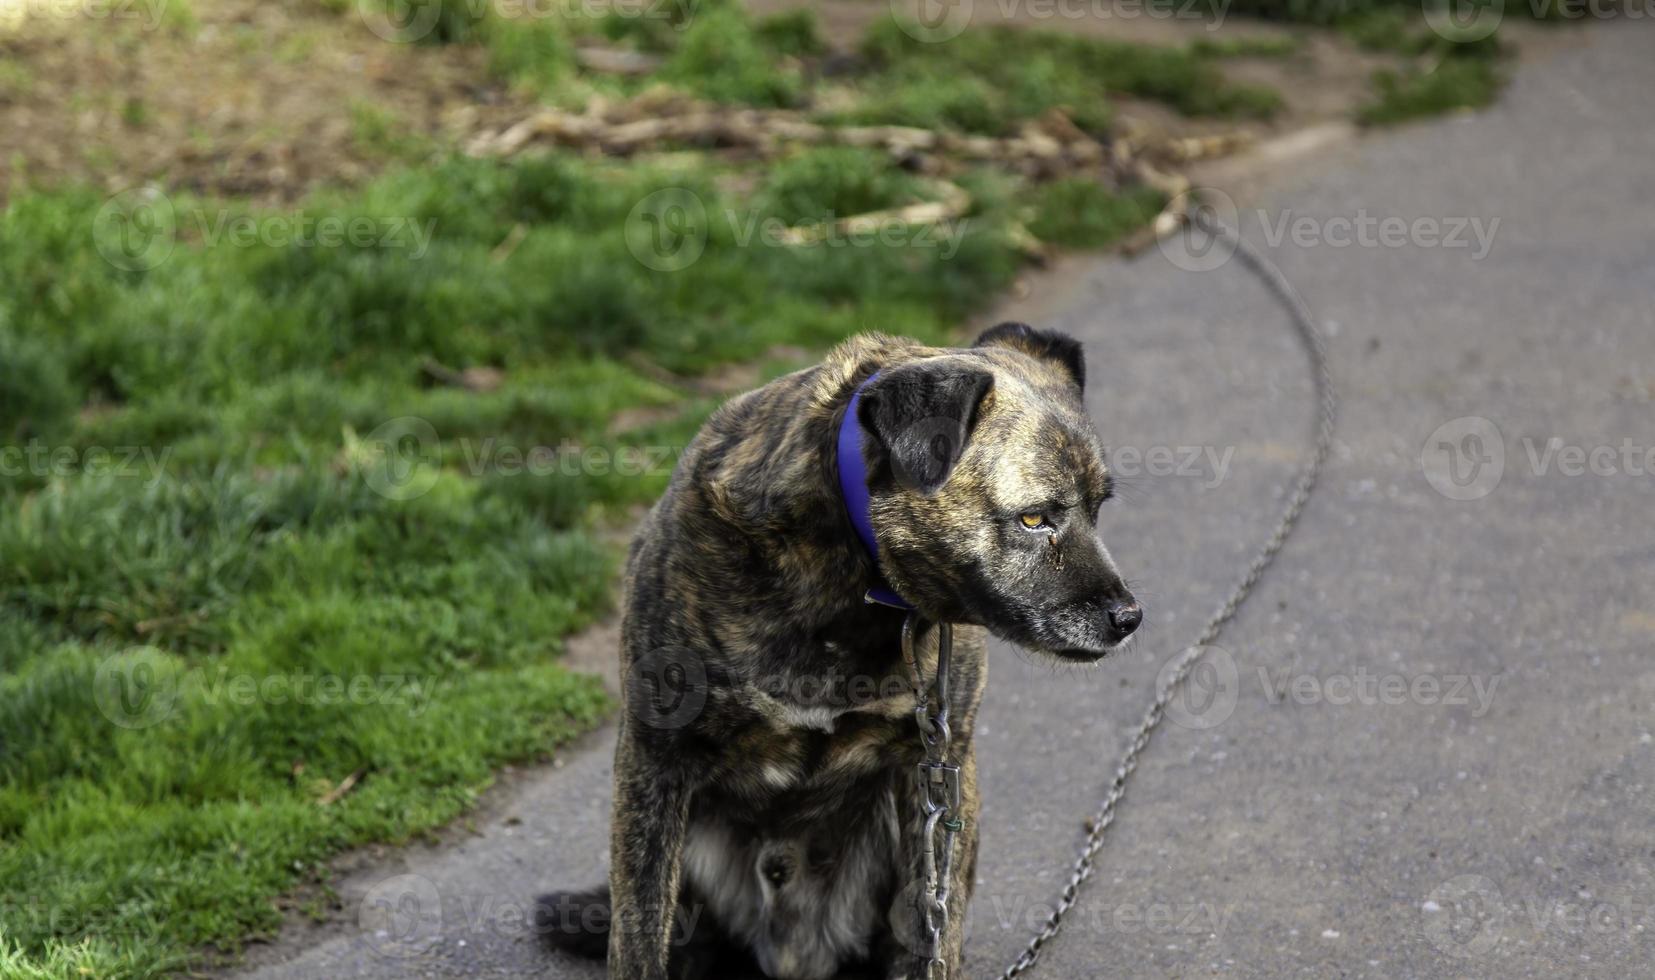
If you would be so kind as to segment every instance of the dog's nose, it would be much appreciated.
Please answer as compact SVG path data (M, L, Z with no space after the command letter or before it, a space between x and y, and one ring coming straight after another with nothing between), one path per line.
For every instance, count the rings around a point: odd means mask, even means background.
M1117 600L1108 608L1108 617L1111 628L1123 639L1133 633L1142 622L1143 615L1141 605L1136 600Z

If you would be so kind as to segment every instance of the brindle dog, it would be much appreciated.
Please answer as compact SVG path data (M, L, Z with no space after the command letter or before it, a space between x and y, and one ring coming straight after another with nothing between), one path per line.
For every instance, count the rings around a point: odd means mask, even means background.
M923 976L914 930L921 792L915 700L899 650L903 611L863 601L870 587L887 583L929 623L954 623L951 761L962 768L962 822L942 951L949 978L962 977L961 942L976 862L978 801L972 731L984 681L986 632L1068 661L1094 662L1133 633L1142 615L1095 531L1098 508L1111 494L1111 479L1083 405L1084 363L1079 343L1062 334L1002 323L966 349L940 349L875 334L851 339L819 364L732 400L711 418L683 456L665 496L651 511L629 553L623 633L624 713L615 756L610 888L541 898L537 923L556 946L607 958L616 980L723 978L756 968L776 980L824 980L846 971L883 978ZM857 406L878 560L858 540L839 490L835 441L852 396L873 374ZM928 628L916 648L925 678L935 670L938 630Z

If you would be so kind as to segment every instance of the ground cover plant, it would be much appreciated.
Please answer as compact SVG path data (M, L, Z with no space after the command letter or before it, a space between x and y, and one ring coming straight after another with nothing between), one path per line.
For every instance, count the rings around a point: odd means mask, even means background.
M863 52L875 69L865 81L870 101L843 114L858 121L954 128L991 135L1008 135L1019 122L1059 107L1084 130L1106 132L1110 106L1100 91L1157 100L1189 115L1227 117L1269 117L1280 105L1280 96L1271 90L1226 81L1207 56L1194 50L1105 41L1061 33L1004 27L968 32L946 42L926 42L893 20L879 23L864 41Z
M1482 108L1493 101L1504 81L1499 62L1505 53L1494 27L1483 29L1474 19L1469 21L1447 0L1429 0L1423 5L1415 0L1244 0L1227 6L1227 12L1269 20L1334 28L1346 34L1367 50L1396 54L1404 60L1396 67L1377 70L1373 77L1373 98L1355 112L1359 122L1369 125L1391 124L1468 108ZM1483 16L1524 16L1543 21L1560 18L1564 4L1544 2L1492 8Z
M1399 68L1378 70L1373 77L1374 99L1358 109L1357 120L1368 125L1392 124L1461 109L1483 108L1493 102L1504 81L1501 63L1505 53L1497 34L1455 34L1450 22L1438 21L1434 29L1423 24L1418 12L1402 8L1381 8L1347 16L1341 23L1342 29L1364 49L1393 53L1406 59Z

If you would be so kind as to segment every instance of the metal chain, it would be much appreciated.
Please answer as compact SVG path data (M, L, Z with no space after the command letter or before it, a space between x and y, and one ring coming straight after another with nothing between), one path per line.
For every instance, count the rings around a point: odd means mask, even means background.
M1053 912L1019 957L1001 975L1000 980L1012 980L1036 964L1044 946L1058 934L1067 912L1076 904L1081 887L1090 876L1105 832L1114 819L1128 781L1167 708L1206 651L1238 611L1295 528L1321 472L1332 443L1337 407L1324 342L1311 312L1301 295L1274 263L1211 215L1209 207L1192 208L1193 222L1209 234L1229 242L1244 261L1286 307L1309 360L1318 397L1318 416L1311 455L1303 466L1291 496L1279 522L1238 583L1192 645L1180 657L1131 738L1107 792L1090 823L1088 836Z
M965 829L956 814L961 805L961 766L949 762L947 756L951 741L949 684L953 629L949 623L938 623L938 648L935 677L926 685L914 644L923 624L917 612L910 612L902 627L902 653L916 697L915 716L921 742L923 759L918 765L924 819L919 846L923 869L916 901L918 938L923 948L918 957L924 964L923 980L945 980L947 966L942 956L942 943L948 924L951 877L957 837Z

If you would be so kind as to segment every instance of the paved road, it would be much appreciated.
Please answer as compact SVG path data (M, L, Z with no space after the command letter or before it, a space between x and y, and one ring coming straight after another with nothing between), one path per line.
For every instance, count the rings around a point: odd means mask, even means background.
M1367 139L1298 165L1242 204L1243 233L1270 249L1326 322L1345 410L1330 471L1299 532L1178 710L1146 755L1080 910L1036 977L1655 977L1655 474L1655 227L1655 24L1595 28L1590 42L1523 70L1497 109ZM1236 262L1193 272L1154 249L1135 260L1084 263L1052 321L1089 341L1093 409L1107 442L1146 453L1120 504L1107 511L1106 538L1147 604L1153 627L1140 645L1095 670L1062 671L997 648L981 728L984 851L970 947L973 976L990 977L1011 958L1060 885L1091 808L1166 659L1193 636L1269 528L1299 459L1310 416L1308 377L1278 310ZM353 925L297 937L301 955L256 973L263 978L546 976L595 979L593 967L545 957L520 928L521 901L546 886L594 881L603 873L610 735L602 733L506 799L476 835L447 850L413 849L344 883L347 899L424 893L431 943L391 948ZM1407 219L1412 245L1386 245L1384 227L1362 217Z

